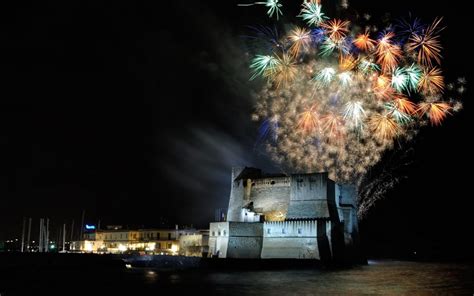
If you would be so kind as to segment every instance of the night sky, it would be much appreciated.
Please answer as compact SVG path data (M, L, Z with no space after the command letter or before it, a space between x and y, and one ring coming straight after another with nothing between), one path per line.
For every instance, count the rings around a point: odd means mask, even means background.
M242 39L249 25L270 24L263 7L244 8L235 6L239 1L95 1L54 1L18 4L12 7L2 3L0 9L0 70L1 74L0 141L0 240L20 236L22 217L49 217L55 225L80 221L82 209L86 210L86 222L141 227L153 227L175 223L206 227L214 218L214 209L227 207L231 165L259 167L271 172L280 172L279 166L272 163L261 149L255 149L258 125L249 118L253 107L252 93L258 90L259 82L249 82L248 61ZM457 250L463 254L474 247L469 241L472 225L472 215L469 171L472 163L471 125L472 105L470 98L472 79L469 39L473 25L471 11L463 1L451 1L443 6L427 1L348 1L351 8L370 13L375 20L388 13L394 17L404 17L410 12L428 22L443 15L446 28L442 34L444 53L443 70L448 81L462 76L468 79L468 92L463 96L464 110L448 119L442 127L423 129L413 142L403 148L410 149L410 166L396 173L403 180L381 200L361 224L364 243L371 254L403 254L415 251L442 256ZM298 12L299 4L293 1L284 12L290 22ZM388 153L385 161L397 162L397 154Z

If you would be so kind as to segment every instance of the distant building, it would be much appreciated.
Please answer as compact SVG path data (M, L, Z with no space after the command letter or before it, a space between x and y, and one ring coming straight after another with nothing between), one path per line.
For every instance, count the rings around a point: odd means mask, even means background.
M151 254L158 254L177 255L179 250L179 238L182 234L187 233L186 230L172 229L148 229L126 230L119 227L115 227L105 230L98 230L93 233L88 233L84 240L76 241L71 244L71 251L98 253L123 253L133 251L138 251Z
M196 257L206 257L208 253L209 230L197 230L199 231L190 232L182 234L179 239L179 255L185 256Z
M261 170L253 168L232 168L231 189L226 222L210 223L209 255L221 258L283 258L318 259L323 261L350 260L358 256L359 241L357 216L356 189L353 185L339 184L328 178L328 173L296 174L289 175L279 174L264 174Z

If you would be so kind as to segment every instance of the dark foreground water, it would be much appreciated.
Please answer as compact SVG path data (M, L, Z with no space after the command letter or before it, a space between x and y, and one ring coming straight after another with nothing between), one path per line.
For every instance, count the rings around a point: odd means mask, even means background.
M134 268L128 269L102 265L84 268L30 266L20 268L10 267L0 272L0 296L22 295L170 295L276 295L390 295L474 295L474 265L461 263L424 263L382 260L384 261L369 261L369 265L339 270L313 270L309 269L258 271L216 271L208 270L172 271L163 272L145 268Z

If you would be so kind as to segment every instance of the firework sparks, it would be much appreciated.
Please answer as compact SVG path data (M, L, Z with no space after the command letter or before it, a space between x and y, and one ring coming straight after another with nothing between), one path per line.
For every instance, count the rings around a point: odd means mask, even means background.
M428 69L425 69L422 74L420 78L418 83L418 87L420 91L426 94L435 94L439 92L443 92L444 86L444 79L442 75L441 70L438 68L432 68Z
M307 110L300 114L300 118L297 125L298 129L303 131L305 133L314 133L317 129L319 126L318 119L315 110L315 105Z
M441 62L441 51L442 49L438 34L441 29L437 29L439 25L443 18L437 18L426 30L420 34L415 32L411 36L407 45L408 51L416 52L419 63L425 66L431 67L434 59L439 65Z
M309 49L312 40L311 35L309 30L302 28L297 27L291 31L288 37L288 38L292 44L290 48L290 51L293 56L297 57L302 50L304 51Z
M370 118L369 125L376 138L382 141L385 140L390 140L399 134L399 127L397 123L391 115L390 113L382 114L376 113Z
M396 68L392 75L391 84L393 88L399 92L401 92L407 88L408 82L408 78L404 71L400 68Z
M349 31L348 27L350 23L349 21L344 21L337 19L333 19L321 24L322 27L326 29L329 35L329 38L336 42L340 41L343 37L344 38Z
M302 5L303 7L299 16L311 26L312 25L318 26L319 25L324 21L327 19L327 18L322 11L322 7L317 2L313 1L307 1L309 2L304 2Z
M273 74L276 70L279 64L279 60L275 57L274 56L262 55L257 55L252 61L251 65L250 63L250 67L252 70L253 74L250 79L252 80L256 78L257 76L261 76L266 77Z
M429 119L432 125L440 125L441 123L450 112L452 108L448 103L442 102L432 103L424 102L420 104L419 103L419 108L417 111L422 115L426 115Z
M366 51L370 51L374 49L375 47L375 41L369 37L369 32L366 31L365 33L357 35L353 42L355 46L361 50Z
M348 124L351 129L359 130L362 129L364 118L365 120L366 114L366 113L363 107L363 103L360 101L350 101L345 104L344 109L343 118Z
M265 2L257 2L246 4L238 4L238 6L247 6L260 5L264 5L269 8L267 12L270 18L271 16L272 18L273 14L276 14L277 21L279 19L279 15L282 15L282 12L280 8L282 7L282 4L279 3L279 0L268 0Z
M269 76L271 80L275 82L277 88L283 84L287 84L294 80L297 73L296 65L291 56L284 54L283 56L278 58L278 63L276 67L275 66L275 71L270 74L273 74Z
M342 182L355 182L380 160L385 151L414 136L419 128L429 122L433 125L439 125L450 113L460 109L462 105L455 101L443 102L444 79L438 66L430 66L430 61L438 63L441 56L438 50L438 20L426 28L415 22L408 27L391 25L377 38L371 39L370 33L378 31L373 25L367 25L368 30L360 33L360 25L351 26L349 20L327 19L318 1L304 1L300 16L308 27L295 27L276 38L267 46L272 52L266 55L255 54L251 63L252 79L258 76L266 78L267 82L258 94L254 119L261 121L262 134L270 133L275 136L265 138L266 148L274 160L290 168L305 172L327 171L334 180ZM451 83L448 88L452 94L466 87L464 83ZM425 47L414 44L416 36L423 38Z
M317 82L318 81L324 85L328 85L333 79L336 73L337 72L333 69L335 68L328 67L327 68L323 68L314 78Z

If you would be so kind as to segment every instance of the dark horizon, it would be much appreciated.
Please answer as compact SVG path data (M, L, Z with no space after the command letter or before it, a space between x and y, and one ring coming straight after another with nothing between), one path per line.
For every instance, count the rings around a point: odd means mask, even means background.
M69 2L50 1L46 4L1 5L1 55L3 96L1 112L0 227L0 240L20 238L23 217L48 217L57 225L73 220L79 225L82 210L86 210L86 223L116 224L133 227L159 227L164 220L169 224L192 225L202 228L213 220L215 209L228 207L231 166L253 166L274 174L283 171L256 144L258 125L249 118L253 107L252 93L258 89L258 82L249 81L248 63L242 40L248 25L269 24L263 7L246 8L236 7L241 1L194 3L179 1L171 3L139 3L91 1ZM463 96L464 109L448 117L441 127L424 127L412 142L400 148L409 152L407 167L393 172L402 180L381 199L361 222L361 234L368 253L387 255L423 253L439 257L470 256L474 245L470 240L471 214L467 171L472 161L469 134L472 106L470 95L471 74L467 31L473 25L467 5L460 1L441 6L426 0L416 2L404 0L390 6L381 2L350 1L350 7L379 19L388 11L394 17L405 17L410 12L428 24L440 15L446 28L442 33L443 55L442 67L448 82L466 76L468 90ZM387 152L378 167L402 160L399 152ZM284 17L291 21L299 8L299 3L289 5Z

